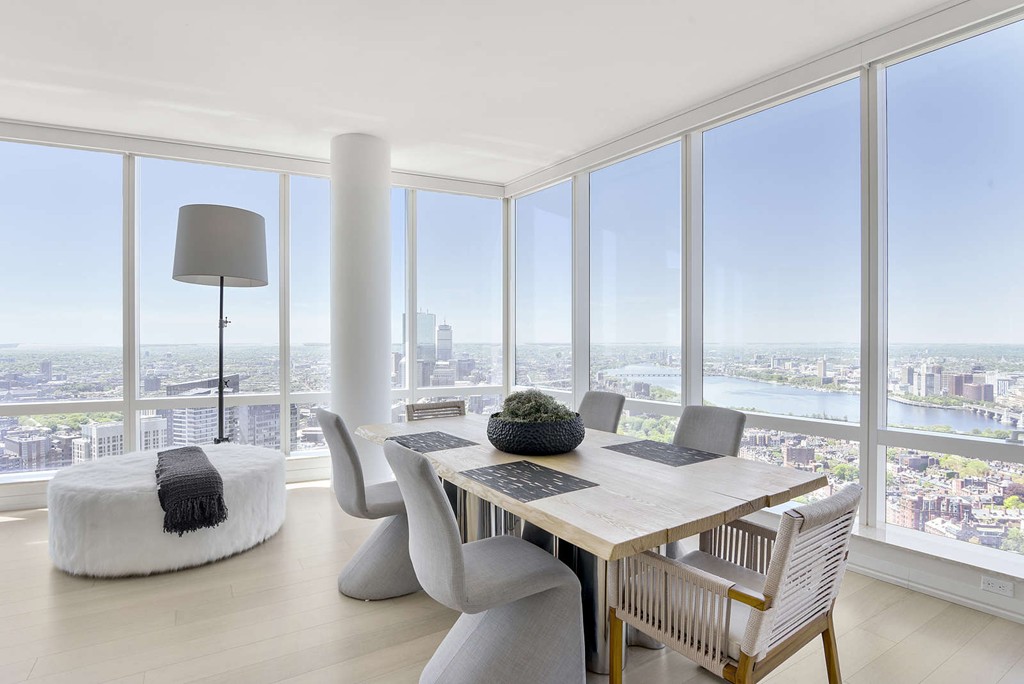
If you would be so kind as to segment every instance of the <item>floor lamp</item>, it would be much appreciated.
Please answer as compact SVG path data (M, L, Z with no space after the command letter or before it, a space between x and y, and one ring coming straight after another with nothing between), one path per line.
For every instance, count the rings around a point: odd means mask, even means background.
M224 287L259 287L268 285L267 271L265 220L261 215L244 209L218 205L197 204L182 206L179 210L173 269L173 279L183 282L220 287L218 391L218 434L214 444L228 441L224 434L224 329L229 322L224 313Z

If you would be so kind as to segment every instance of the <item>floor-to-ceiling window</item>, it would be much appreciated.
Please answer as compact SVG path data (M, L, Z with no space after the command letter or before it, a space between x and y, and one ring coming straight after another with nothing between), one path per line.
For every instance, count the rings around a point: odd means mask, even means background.
M515 200L515 336L515 385L530 387L569 393L573 390L572 379L572 181L567 181Z
M891 524L949 538L1022 553L1024 460L1004 443L1016 430L1024 429L1024 301L1022 222L1024 207L1024 91L1015 86L1024 70L1024 23L1016 23L887 67L886 74L888 338L886 368L886 425L886 520Z
M215 204L239 207L259 213L266 222L268 286L255 288L225 288L225 313L230 322L225 329L225 391L234 397L247 394L270 394L266 399L230 403L225 410L225 435L234 441L278 448L291 432L281 426L281 406L274 398L281 390L280 374L279 175L270 172L142 157L137 160L138 252L139 398L199 398L195 404L149 408L140 403L140 426L147 420L166 421L167 444L210 444L217 435L218 288L181 283L170 277L174 257L178 207L189 204Z
M120 403L124 392L122 354L122 156L53 147L1 142L0 147L0 232L4 254L0 283L0 473L51 469L71 464L89 454L83 438L92 428L119 433L124 423ZM48 409L24 411L33 404L49 405Z
M469 396L470 411L497 410L500 394L484 388L502 385L503 257L502 205L500 200L445 193L416 191L416 309L407 309L404 325L412 327L415 355L407 354L406 363L412 364L411 377L419 398ZM432 388L456 388L456 393Z
M860 84L856 78L703 132L703 401L707 404L779 416L809 417L826 421L859 422L861 398L861 335ZM832 487L859 479L860 443L836 438L825 425L817 434L789 430L784 420L747 428L740 455L762 461L827 473Z
M179 282L170 277L174 257L178 208L187 204L218 204L244 208L262 215L266 222L268 286L256 288L225 288L225 312L231 323L225 328L225 375L231 392L269 393L279 391L279 289L278 175L269 172L151 158L138 159L137 187L138 191L140 397L169 396L206 389L197 384L212 380L216 389L218 338L218 289Z
M330 185L328 179L303 176L291 176L289 200L290 224L290 343L291 350L290 375L292 392L327 392L330 388L330 253Z
M681 143L675 142L590 173L590 388L622 393L628 398L679 405L682 397L681 294L681 167ZM658 416L654 405L651 416L630 409L619 430L661 440L673 418Z

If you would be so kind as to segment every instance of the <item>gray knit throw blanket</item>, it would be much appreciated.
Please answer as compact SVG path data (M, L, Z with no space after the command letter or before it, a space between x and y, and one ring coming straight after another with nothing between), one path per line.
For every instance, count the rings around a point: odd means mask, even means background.
M165 513L163 527L165 533L177 533L180 537L185 533L208 527L215 527L226 520L228 511L224 501L222 477L199 446L187 446L158 452L158 463L155 471L160 504Z

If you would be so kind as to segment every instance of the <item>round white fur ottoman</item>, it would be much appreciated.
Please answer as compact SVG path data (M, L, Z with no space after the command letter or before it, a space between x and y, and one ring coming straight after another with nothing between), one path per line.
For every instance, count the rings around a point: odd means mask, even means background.
M224 497L228 510L227 520L214 528L206 528L180 536L163 532L163 512L158 499L155 475L157 450L130 453L72 466L58 472L48 486L49 548L51 559L58 568L72 574L102 577L151 574L199 565L241 552L260 543L277 532L285 519L285 459L281 452L265 448L226 443L202 447L224 480Z

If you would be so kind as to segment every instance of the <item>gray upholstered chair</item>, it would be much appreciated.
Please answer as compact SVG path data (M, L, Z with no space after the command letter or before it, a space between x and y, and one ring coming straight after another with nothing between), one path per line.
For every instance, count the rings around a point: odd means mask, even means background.
M673 444L703 451L730 456L737 456L741 440L746 418L744 413L727 408L691 405L684 408L673 439Z
M587 429L591 429L615 433L620 421L625 400L624 396L616 393L599 391L587 391L581 401L579 408L579 413Z
M737 456L742 438L746 417L744 413L727 408L691 405L685 407L677 426L673 441L675 445L728 456ZM670 542L666 547L666 556L677 558L685 554L686 550L682 541Z
M580 583L570 569L536 547L511 536L494 537L462 545L456 521L432 466L422 455L391 441L384 446L385 455L397 478L409 512L410 530L409 554L423 588L434 600L462 613L421 673L420 684L534 683L581 684L585 681Z
M345 512L356 518L384 520L356 553L340 574L338 581L339 591L349 597L367 600L380 600L412 593L420 590L408 552L408 522L400 489L395 481L365 486L360 460L351 436L341 417L323 409L317 409L317 417L330 451L332 463L332 485L339 504Z

